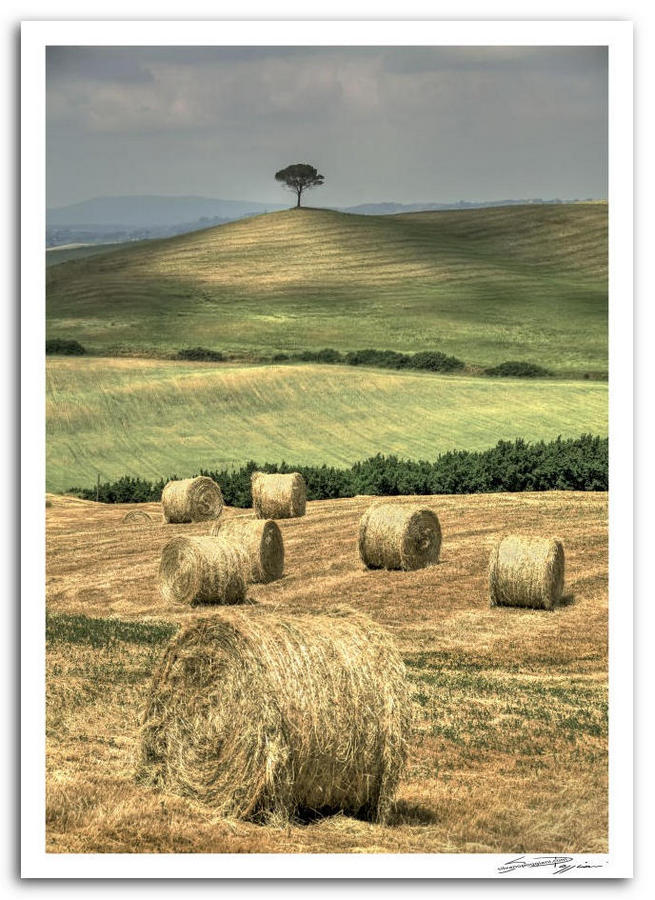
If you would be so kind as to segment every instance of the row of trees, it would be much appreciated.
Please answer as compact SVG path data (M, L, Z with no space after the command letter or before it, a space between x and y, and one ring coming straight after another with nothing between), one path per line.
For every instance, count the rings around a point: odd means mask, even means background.
M501 441L493 448L483 451L452 451L442 454L433 461L414 461L379 454L345 469L325 465L319 466L291 465L286 463L261 465L252 461L237 470L201 470L197 474L206 475L219 482L227 505L247 508L251 506L250 478L253 471L280 472L299 471L305 479L310 500L350 497L360 494L387 496L399 495L458 494L558 490L603 491L608 489L608 439L584 434L578 439L559 439L549 442ZM154 482L124 475L115 481L90 488L70 487L70 492L84 498L110 503L159 501L167 477Z

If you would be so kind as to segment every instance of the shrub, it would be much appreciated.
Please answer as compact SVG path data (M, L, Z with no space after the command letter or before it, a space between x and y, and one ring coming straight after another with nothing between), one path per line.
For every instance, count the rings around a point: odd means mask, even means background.
M346 353L346 364L356 366L360 365L399 369L408 368L410 357L406 354L401 353L389 350L378 350L369 348Z
M76 340L55 338L46 340L45 347L45 351L47 355L57 354L68 355L84 355L86 352L85 348Z
M413 354L410 358L409 364L411 368L423 370L446 372L454 371L463 369L465 365L463 361L454 356L450 356L438 351L423 351Z
M530 444L523 440L501 441L494 447L484 451L450 451L441 455L434 462L424 460L414 461L379 454L345 469L326 466L289 465L285 462L260 466L252 460L238 470L200 471L200 475L210 477L219 484L226 504L247 509L252 505L251 476L255 470L271 473L299 472L305 480L308 500L331 499L362 494L372 495L453 494L561 490L604 491L608 489L608 439L583 434L580 438ZM154 482L124 476L116 481L98 485L98 499L106 503L159 501L167 478ZM96 487L82 488L70 488L69 492L90 500L96 499Z
M224 357L222 352L200 347L195 348L188 348L179 350L177 354L177 359L191 361L223 361Z
M332 348L326 348L319 351L303 350L296 354L294 358L300 361L307 362L338 363L343 361L342 353Z
M412 369L445 372L463 369L465 365L463 361L453 356L449 356L439 351L421 351L411 355L389 350L364 349L347 353L345 359L347 364L355 366L361 365L395 369Z
M315 362L333 364L345 364L355 366L367 366L394 369L411 369L447 372L463 369L466 364L461 360L438 351L423 351L412 355L390 350L366 349L347 352L345 355L332 348L325 348L319 351L303 350L291 355L279 353L272 357L273 362L291 360L303 362Z
M316 355L317 362L330 363L337 363L342 362L342 356L340 352L331 348L327 348L320 350Z
M550 376L552 373L548 370L534 363L518 361L509 361L484 370L484 374L489 376L512 377L541 377Z

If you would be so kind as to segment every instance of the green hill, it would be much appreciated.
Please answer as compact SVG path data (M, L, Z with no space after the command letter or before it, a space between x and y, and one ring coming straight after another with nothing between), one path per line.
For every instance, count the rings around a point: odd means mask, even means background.
M607 369L607 204L564 204L493 208L387 216L360 216L324 210L302 209L268 214L173 238L126 245L115 252L67 262L47 269L48 337L72 337L95 351L118 347L144 351L169 350L200 345L215 349L256 353L332 347L343 350L371 347L408 351L434 348L458 356L471 365L492 365L508 359L529 360L571 375Z
M98 472L105 481L126 474L157 478L174 473L184 476L205 468L238 467L249 460L346 466L379 452L411 458L435 459L439 453L453 449L483 450L503 439L551 440L559 436L576 437L585 432L607 434L607 383L555 380L525 381L351 369L339 366L238 366L127 359L49 358L47 369L47 486L51 491L94 484Z
M71 260L80 259L112 252L121 247L122 249L123 243L108 243L106 244L91 244L69 245L58 247L53 247L46 250L45 259L46 267L57 265Z

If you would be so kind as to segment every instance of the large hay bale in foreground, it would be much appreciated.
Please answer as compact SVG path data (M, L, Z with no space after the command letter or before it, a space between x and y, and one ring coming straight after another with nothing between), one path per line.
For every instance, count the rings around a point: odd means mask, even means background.
M270 474L259 472L254 472L251 477L253 507L258 518L269 519L279 519L305 516L306 504L306 487L304 479L299 473L279 474Z
M433 511L419 504L403 505L387 502L378 502L369 507L361 518L359 528L359 552L362 560L368 568L411 570L420 569L438 562L441 544L441 530L439 520Z
M218 536L241 549L244 554L246 568L245 573L246 581L254 583L268 583L282 576L284 565L284 546L281 532L277 524L272 520L254 519L244 516L238 516L217 522L211 527L211 534Z
M193 625L171 641L155 674L142 726L138 776L145 782L206 803L223 815L281 824L302 811L345 811L383 822L405 762L407 734L411 723L411 706L404 665L389 633L367 618L344 608L321 613L282 614L259 607L246 612L230 609Z
M223 506L223 498L219 485L209 477L199 476L199 477L168 482L163 489L161 501L165 521L169 523L185 523L215 519L220 516Z
M550 609L561 599L564 583L565 561L563 545L558 539L520 535L510 535L501 540L491 552L489 570L490 606L511 606Z
M152 524L152 517L144 510L130 510L123 516L122 523L133 526L146 526Z
M226 604L243 602L246 593L243 558L238 550L220 538L209 536L191 537L179 536L168 542L162 550L159 571L160 590L166 601L194 605L202 603Z

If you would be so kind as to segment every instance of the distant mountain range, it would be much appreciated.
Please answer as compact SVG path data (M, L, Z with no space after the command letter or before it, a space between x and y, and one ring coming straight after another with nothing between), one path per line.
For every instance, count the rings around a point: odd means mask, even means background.
M86 225L126 227L170 226L185 222L194 222L198 220L219 218L232 220L240 217L286 208L289 204L266 204L255 202L226 200L195 196L169 196L144 195L138 196L99 197L71 205L47 210L47 226L78 226Z
M195 196L178 196L139 195L133 196L101 197L66 206L48 209L46 217L46 247L72 243L92 243L124 241L168 236L193 231L245 217L289 208L290 203L268 204L250 201L227 200ZM385 215L421 211L463 209L485 207L563 202L559 200L524 199L489 201L459 201L451 203L438 203L432 202L405 204L393 202L368 203L349 207L331 207L340 211L365 215Z
M435 202L404 204L393 202L386 202L362 204L341 209L341 211L357 214L370 215L384 215L430 211L468 209L533 204L555 204L575 201L564 201L559 199L545 200L537 198L529 199L512 199L485 201L477 201Z

